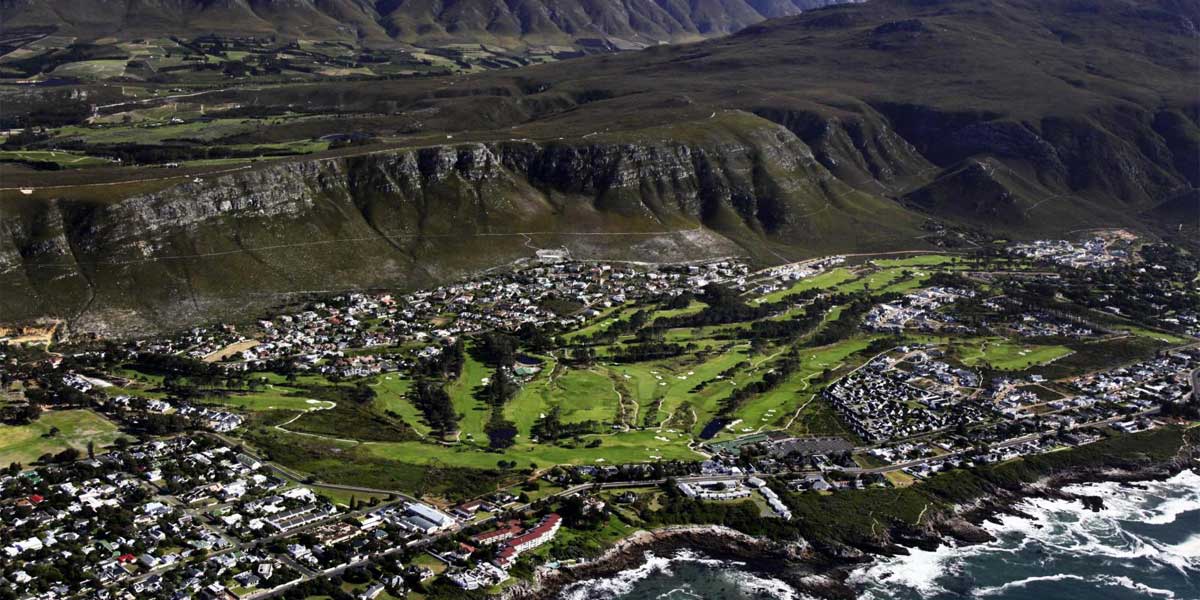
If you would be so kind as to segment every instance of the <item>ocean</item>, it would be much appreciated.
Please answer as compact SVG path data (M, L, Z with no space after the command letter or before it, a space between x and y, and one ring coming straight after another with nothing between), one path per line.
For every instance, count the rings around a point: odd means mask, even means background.
M912 550L910 555L880 560L854 572L850 579L862 600L951 600L975 598L994 600L1200 600L1200 474L1187 470L1165 481L1125 485L1109 482L1069 486L1066 491L1102 497L1106 507L1097 513L1085 509L1080 502L1030 498L1017 506L1026 516L1006 515L984 526L998 539L982 545L944 546L934 551ZM663 557L648 554L646 563L610 578L578 582L562 592L561 600L739 600L762 599L804 600L808 598L778 579L743 562L714 560L686 551Z

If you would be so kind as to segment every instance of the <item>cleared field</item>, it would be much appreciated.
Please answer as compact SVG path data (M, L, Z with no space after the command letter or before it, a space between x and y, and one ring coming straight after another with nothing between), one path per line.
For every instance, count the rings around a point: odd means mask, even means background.
M202 360L206 362L219 362L228 358L236 356L245 351L253 348L259 344L258 340L250 339L232 343L210 354L205 356Z
M65 168L74 168L105 165L110 165L114 163L106 159L74 152L41 150L16 150L12 151L0 151L0 160L14 160L36 162L53 163Z
M117 426L106 418L90 410L45 411L38 420L28 425L16 426L0 426L0 465L6 466L14 461L27 466L46 453L55 454L71 446L85 453L87 444L90 440L99 449L110 444L120 436ZM47 437L52 428L58 428L58 433L52 437Z
M109 60L90 60L63 64L54 69L53 74L62 77L78 77L84 79L105 79L124 75L127 61L123 59L113 59Z
M1034 366L1043 365L1073 353L1071 349L1060 345L1027 345L1004 339L988 339L977 345L965 345L961 347L960 353L963 363L973 366L981 363L1000 370L1021 370Z
M143 125L103 127L103 128L75 126L64 127L56 130L57 137L80 137L93 144L140 143L155 144L170 139L187 139L210 141L223 137L252 132L262 123L258 120L242 119L214 119L207 122L196 121L192 122L157 126Z
M205 398L204 402L216 403L249 411L290 410L304 411L329 405L329 403L291 395L298 390L279 386L274 386L266 390L254 392L232 394L228 396L217 396Z

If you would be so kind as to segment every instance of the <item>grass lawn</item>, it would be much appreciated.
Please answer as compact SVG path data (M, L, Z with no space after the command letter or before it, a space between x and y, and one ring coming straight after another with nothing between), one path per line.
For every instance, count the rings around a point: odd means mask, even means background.
M554 386L551 380L557 365L555 361L547 359L543 365L542 370L530 381L524 385L514 398L507 403L504 408L504 417L516 424L520 436L527 438L533 425L549 409Z
M848 340L817 349L802 349L802 366L786 381L772 390L749 399L735 411L735 418L742 419L741 423L717 437L732 437L763 429L786 425L798 408L812 397L811 387L816 383L814 379L826 368L835 369L842 364L853 354L867 347L872 338L865 337ZM841 426L831 431L812 431L807 433L841 433Z
M617 416L619 399L613 382L600 366L590 369L576 369L558 366L550 360L535 378L524 386L518 394L504 408L505 417L516 423L521 436L528 439L532 426L555 406L560 408L560 419L565 423L575 423L591 421L607 424L614 422Z
M13 462L29 465L45 453L58 453L70 446L85 452L88 441L93 441L98 449L110 444L120 436L117 426L106 418L90 410L45 411L38 420L28 425L16 426L0 426L0 465L6 466ZM59 432L54 438L44 437L53 427L57 427Z
M698 313L708 306L705 303L693 300L687 307L682 308L656 311L648 318L651 323L658 318L667 318L694 314Z
M490 409L474 397L475 390L483 384L483 380L491 376L492 372L487 366L473 358L467 352L461 376L447 387L455 410L461 416L458 426L463 440L470 439L481 441L486 441L485 427L490 418Z
M693 391L697 384L710 380L741 362L749 360L748 345L738 345L725 350L716 350L706 357L686 356L660 361L616 367L622 375L630 374L633 381L636 372L636 381L631 387L638 390L639 397L648 395L648 389L656 389L652 396L662 398L657 415L651 418L659 424L670 418L686 404L688 413L683 420L692 423L694 431L698 433L720 408L720 402L729 396L736 385L745 381L736 374L730 378L711 381L703 390ZM642 410L649 410L651 406L645 405ZM690 415L693 411L695 415L694 423Z
M84 79L102 79L123 76L128 61L124 59L100 59L75 62L63 64L54 69L53 75L64 77L72 76Z
M660 383L651 372L654 369L646 364L619 364L602 366L618 384L623 394L627 394L626 401L636 403L638 413L634 424L647 427L657 426L665 417L659 409L658 404L665 396L666 390L656 384Z
M800 280L790 287L785 289L776 291L756 299L754 303L774 302L780 300L788 295L812 289L822 289L836 286L854 278L854 274L847 268L841 267L825 272L812 277Z
M929 279L929 273L925 271L915 270L912 277L904 278L903 276L880 291L884 293L907 293L924 286Z
M562 415L562 421L566 423L584 422L588 420L609 423L615 420L619 399L612 380L598 370L588 370L568 369L554 380L553 385L547 388L552 390L551 403L558 402Z
M265 379L267 383L274 385L289 385L288 377L272 372L252 372L245 377L248 379ZM328 384L329 382L326 378L320 375L302 374L294 378L294 383L298 385L317 385Z
M897 259L882 259L871 261L875 264L881 267L902 267L929 266L949 264L956 261L957 257L939 254L933 254L931 255L920 255Z
M1134 326L1121 326L1115 328L1129 331L1130 334L1137 336L1151 339L1173 345L1185 344L1194 341L1190 339L1168 333L1156 331Z
M422 436L428 435L432 429L424 422L422 413L411 403L407 395L412 382L395 375L385 375L370 384L377 394L374 404L375 408L385 413L389 411L399 415L401 419Z
M352 498L359 502L366 503L373 499L377 499L381 502L387 500L387 496L355 491L349 491L336 488L332 488L316 485L306 485L315 493L324 496L334 503L343 505L348 507Z
M660 459L698 460L701 456L687 448L688 436L681 434L660 433L648 430L584 436L583 443L574 448L545 444L533 444L523 441L501 453L483 451L468 445L436 445L417 442L373 443L362 446L365 450L377 457L403 462L422 463L434 459L447 466L467 467L481 469L495 469L499 460L513 460L523 467L533 463L543 467L559 464L583 464L649 462ZM601 442L599 447L587 448L587 442L598 438Z
M607 330L610 326L619 320L632 314L636 310L625 306L617 306L603 312L590 324L580 329L568 333L562 336L565 341L571 342L580 337L589 336L593 334Z
M836 290L848 293L861 291L868 288L872 291L880 291L908 279L904 274L907 271L911 272L914 270L907 267L891 267L882 269L870 274L838 285Z

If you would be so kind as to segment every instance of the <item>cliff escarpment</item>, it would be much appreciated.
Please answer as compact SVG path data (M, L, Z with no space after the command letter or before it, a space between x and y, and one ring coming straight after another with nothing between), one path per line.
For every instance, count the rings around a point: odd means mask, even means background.
M566 248L577 258L679 261L734 255L781 258L798 248L881 247L912 236L920 220L893 203L856 190L832 176L803 141L785 128L745 114L732 114L712 122L702 135L689 141L603 137L587 142L542 144L522 141L438 146L260 166L107 202L73 198L71 194L7 203L0 224L0 277L8 290L0 308L10 321L50 315L72 319L78 329L128 332L238 316L303 295L350 289L410 287L435 283L534 254L537 248Z

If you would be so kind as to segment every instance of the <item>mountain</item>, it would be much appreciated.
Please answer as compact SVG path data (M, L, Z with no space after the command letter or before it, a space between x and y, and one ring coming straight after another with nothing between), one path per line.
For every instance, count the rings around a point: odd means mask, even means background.
M767 263L833 252L927 249L931 231L980 232L977 239L1060 235L1077 229L1118 226L1194 235L1200 173L1200 113L1197 5L1167 0L877 0L866 4L836 6L757 24L726 38L453 78L342 82L212 91L204 103L237 106L238 115L302 109L308 116L301 125L270 125L218 141L246 144L347 131L346 115L362 115L354 127L398 140L388 145L259 164L181 184L178 179L40 189L31 195L0 194L0 286L0 316L18 320L50 315L68 318L79 329L123 332L240 315L308 293L428 284L531 255L535 248L567 247L578 258L677 260L743 254ZM34 187L76 182L82 175L30 175Z
M57 33L91 39L112 36L124 38L203 35L208 33L331 40L364 40L370 42L519 44L525 41L568 43L587 38L617 40L642 45L727 34L768 18L784 16L828 4L831 0L539 0L103 0L83 3L75 0L0 0L0 32L27 29L54 29Z

